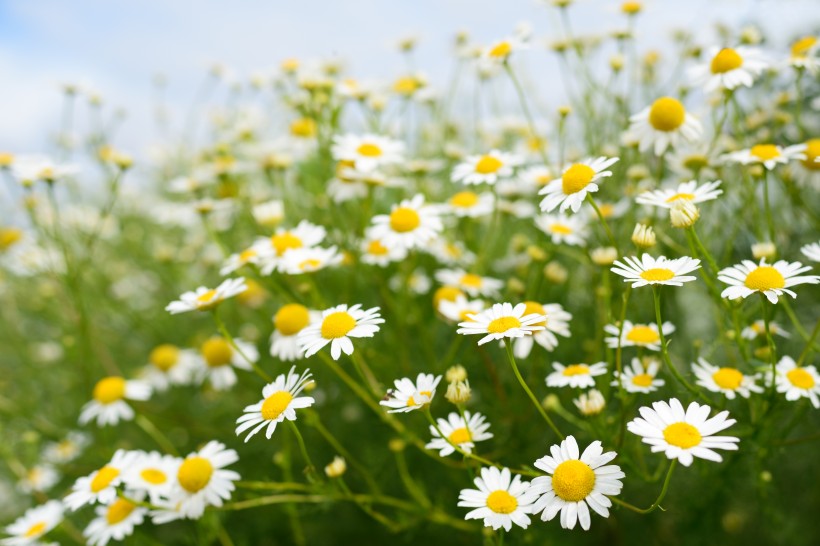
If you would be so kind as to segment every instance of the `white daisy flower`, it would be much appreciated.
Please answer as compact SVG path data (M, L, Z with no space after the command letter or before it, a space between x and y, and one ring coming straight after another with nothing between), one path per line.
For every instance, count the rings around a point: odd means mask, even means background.
M594 377L602 375L607 372L607 366L606 362L600 362L590 365L580 363L565 366L557 362L553 362L552 366L555 371L549 374L546 379L546 383L548 387L590 388L595 386L595 381Z
M645 252L640 259L636 257L626 257L622 261L615 261L611 271L625 278L624 282L632 282L632 288L637 288L649 285L658 285L681 286L686 282L696 280L695 276L684 275L700 268L700 260L685 256L670 260L663 256L656 259Z
M492 438L494 434L487 432L490 426L481 413L472 414L465 410L463 418L458 412L451 412L446 419L437 419L438 428L445 437L441 437L435 427L430 426L430 432L433 438L425 447L432 450L439 450L440 457L446 457L455 452L454 444L467 453L472 453L475 443Z
M341 263L343 257L338 251L336 245L328 248L316 247L310 248L294 249L288 252L282 257L278 267L279 271L286 274L295 275L315 272L326 268L335 266Z
M150 498L152 503L160 503L162 499L167 497L170 492L173 482L175 473L180 460L170 455L164 455L155 451L146 453L137 451L137 456L122 473L122 481L127 490L145 492Z
M546 328L537 324L545 322L546 316L535 313L526 314L526 304L520 303L513 307L511 303L496 303L489 309L477 314L469 315L467 321L459 323L458 334L471 335L479 334L484 336L479 340L478 345L482 345L490 341L524 337Z
M711 48L706 57L708 61L693 67L689 71L689 76L694 85L701 86L708 92L725 89L732 90L740 86L751 87L755 80L769 65L764 56L756 49L743 46L733 48Z
M63 440L46 444L43 453L43 460L49 463L56 464L63 464L71 461L77 458L87 446L91 445L91 440L89 435L85 433L77 431L70 431Z
M560 214L542 214L535 217L535 225L546 234L550 236L553 244L558 244L565 243L569 245L582 246L586 244L587 230L587 224L585 219L579 215L573 216L562 213Z
M510 470L506 468L500 469L493 467L483 467L480 471L480 477L475 478L474 483L477 489L464 489L460 491L458 506L474 509L465 515L465 520L476 519L482 519L485 527L491 527L496 530L500 528L510 531L513 523L526 529L531 521L528 514L532 513L533 505L538 495L538 491L532 488L528 482L522 481L519 475L511 476Z
M492 297L498 296L500 290L504 285L503 281L488 277L484 277L471 273L469 273L462 269L442 269L435 272L435 279L443 285L456 287L470 296L473 297L481 296Z
M329 181L326 190L329 197L336 203L341 203L356 199L362 199L366 197L368 193L369 184L381 186L386 185L386 176L377 171L365 171L357 170L352 162L342 161L338 163L336 171L336 177Z
M361 243L361 261L364 263L381 267L387 267L390 263L403 261L407 256L408 253L405 247L396 245L390 246L385 245L383 240L378 237L373 236L372 229L369 229Z
M814 243L808 244L801 247L801 253L805 256L810 260L816 262L820 262L820 242L816 242Z
M771 170L780 164L786 164L793 160L806 160L805 152L807 144L800 144L784 147L773 144L767 143L754 145L750 148L726 154L721 158L726 161L737 163L744 165L755 164L762 164L766 169Z
M749 398L751 392L762 393L764 389L755 383L755 377L746 375L736 368L715 366L700 357L697 362L692 364L692 368L697 378L696 383L710 391L722 393L730 400L734 399L737 394L745 398Z
M691 143L697 141L702 137L703 129L701 123L687 111L680 101L671 97L663 97L655 100L652 104L631 117L629 130L630 138L638 142L640 151L653 150L655 155L661 156L669 147L678 148L683 141Z
M70 510L74 511L85 505L97 502L104 504L110 504L117 496L117 488L122 482L125 473L140 456L140 452L134 451L117 450L110 461L106 465L87 476L78 478L72 487L72 492L62 500Z
M255 363L259 358L258 350L254 345L239 338L234 338L234 342L239 349L238 352L223 336L213 336L204 342L200 347L201 361L205 365L200 365L200 371L201 379L207 379L215 390L226 390L232 387L237 381L237 377L233 368L248 370L252 369L246 358Z
M348 134L335 136L331 150L334 158L338 160L354 161L356 169L363 171L371 171L382 166L396 164L402 162L405 146L401 141L391 139L383 136L371 134L359 135Z
M537 193L537 191L544 187L555 178L553 170L547 166L541 165L535 165L519 171L516 180L511 181L500 184L497 188L499 195L507 196L516 195L528 195Z
M800 160L792 164L793 173L797 182L803 185L816 185L820 184L820 138L813 138L805 142L806 147L804 151L805 159Z
M751 325L744 328L741 332L741 336L745 339L753 340L759 337L766 338L766 329L764 320L756 320ZM772 335L778 335L785 338L789 338L790 334L773 321L769 321L769 333Z
M228 279L222 282L217 288L213 289L202 286L193 291L186 292L181 295L179 300L171 302L164 309L172 314L177 314L192 311L203 311L212 309L224 300L232 297L247 290L247 286L243 277L232 279Z
M495 198L492 193L486 192L479 194L473 191L465 190L455 194L447 200L446 205L448 211L458 217L467 217L474 218L491 214L494 209Z
M721 270L718 274L718 279L730 286L722 291L721 296L730 299L745 298L757 292L762 293L772 303L777 303L779 297L785 293L796 299L796 294L788 288L801 284L820 284L820 276L815 275L799 276L799 274L810 270L811 266L804 266L799 262L790 263L784 260L780 260L771 265L766 263L766 258L761 258L759 265L749 260L743 260L740 264Z
M604 329L606 333L610 333L613 337L604 338L609 348L616 348L620 345L622 347L635 346L654 351L660 351L660 335L656 323L646 324L640 324L625 320L621 330L617 325L613 324L606 325ZM668 322L664 322L662 326L664 337L666 337L675 331L675 326Z
M469 315L473 315L481 313L485 308L485 303L481 300L468 300L464 295L458 295L454 301L443 299L440 300L438 306L438 312L447 319L454 322L460 322L469 321Z
M554 350L559 343L556 334L565 337L570 337L569 322L572 318L571 314L565 311L560 304L543 304L533 301L525 301L525 315L534 314L545 316L547 320L535 324L535 326L543 326L544 330L536 331L530 336L526 336L516 339L513 344L513 353L516 358L521 359L528 357L535 342L548 351Z
M411 199L402 201L391 208L391 213L386 215L378 215L373 218L372 236L378 238L386 247L399 246L408 249L424 246L436 239L443 228L438 207L424 204L425 199L422 194L417 194Z
M720 180L712 182L708 182L700 186L696 180L691 181L681 183L674 189L669 188L646 191L638 195L635 200L638 204L655 206L667 209L671 209L676 202L683 201L694 203L699 203L715 199L724 192L718 187L722 184Z
M403 378L394 381L395 389L389 389L384 399L380 401L380 405L390 408L387 413L404 412L408 412L422 408L430 403L435 395L436 388L443 376L435 376L432 374L419 373L415 383L409 378Z
M786 400L795 401L803 397L808 398L816 409L820 409L820 375L814 366L805 366L799 367L791 357L783 356L776 366L775 387L777 392L785 394ZM770 369L766 375L766 384L771 385L772 378Z
M452 182L461 182L466 185L486 183L492 185L501 180L512 177L514 167L520 164L521 160L518 156L492 149L489 153L482 155L474 155L468 157L454 168L451 178Z
M679 400L673 398L669 402L661 401L652 403L652 408L642 406L639 410L641 416L629 422L626 429L643 438L643 442L650 445L652 452L664 452L668 459L677 459L685 466L690 466L696 457L721 463L722 458L714 449L737 450L738 437L716 436L713 435L735 424L735 419L728 419L728 410L709 418L711 407L692 402L685 411Z
M46 157L42 156L33 155L16 157L11 167L11 175L23 185L30 185L35 182L42 181L55 182L79 173L80 170L78 166L70 164L59 164Z
M602 393L596 389L590 389L589 391L580 393L577 399L573 399L573 403L582 415L587 416L592 416L601 413L606 405L606 401Z
M124 400L132 400L144 401L150 398L152 389L147 382L136 380L129 380L116 376L111 376L102 379L96 383L93 392L93 399L84 405L79 416L79 423L83 425L95 419L97 426L115 425L121 420L132 420L135 414L133 410Z
M806 36L797 40L791 45L788 63L795 68L807 70L810 74L815 75L820 71L820 59L816 54L820 46L820 40L815 36Z
M539 195L546 195L539 205L543 212L550 212L559 207L561 212L571 208L573 214L578 211L589 193L593 193L599 191L599 186L596 182L603 178L612 176L612 172L605 169L617 162L619 158L598 157L589 159L571 165L565 169L561 177L553 180L539 191Z
M449 241L443 238L438 238L422 250L428 252L438 261L442 264L450 266L465 265L474 263L476 259L476 255L472 252L468 250L462 241Z
M283 257L291 250L309 248L319 245L324 239L326 235L326 228L303 220L294 228L278 228L273 235L268 238L259 238L252 247L257 251L259 257L260 271L267 276L280 266Z
M488 63L497 64L503 63L507 61L509 57L513 52L523 50L529 48L525 40L517 36L512 36L494 42L488 47L482 48L481 53L481 60Z
M195 351L187 349L181 349L172 344L160 344L150 352L147 365L140 372L140 378L146 382L157 391L165 391L172 385L188 385L194 380L198 367L198 361Z
M403 275L397 274L391 277L388 284L390 289L397 293L402 292L406 287L411 294L422 295L427 294L430 290L432 286L432 281L423 268L419 267L414 270L406 277Z
M135 527L142 524L149 510L123 498L117 498L108 505L100 506L95 509L97 517L92 520L84 530L83 534L88 540L89 546L104 546L112 540L121 541L133 534ZM137 493L132 500L141 500L142 495Z
M331 355L334 360L338 360L342 352L350 356L353 352L354 348L350 338L372 337L379 329L378 325L384 322L379 313L379 306L366 310L361 310L361 303L348 307L345 303L323 311L319 320L314 321L298 334L298 339L305 358L312 356L328 344L330 344Z
M39 464L28 469L23 477L17 482L17 489L22 492L29 494L33 492L45 492L59 482L60 476L59 472L50 464Z
M266 429L267 440L271 438L278 424L286 419L292 422L296 420L296 409L303 409L311 406L316 402L314 398L307 396L298 396L311 380L312 376L307 368L301 375L295 372L295 366L293 366L288 373L277 376L273 382L266 385L262 391L263 399L258 403L245 407L243 415L237 419L236 435L240 435L247 430L252 429L246 437L245 442L262 429Z
M225 261L219 272L223 276L231 274L249 264L255 265L259 265L265 256L269 256L273 253L273 249L269 246L255 245L237 253L230 255Z
M303 305L296 303L290 303L279 308L273 318L274 329L270 338L270 355L283 361L294 361L302 358L302 353L298 338L298 334L306 328L310 323L319 319L321 315L317 311L312 311Z
M7 546L19 546L44 544L39 540L63 521L64 504L57 500L51 500L41 505L31 508L4 529L10 536L0 540L0 544Z
M660 367L660 362L654 359L650 359L646 365L639 358L633 358L631 362L631 366L624 367L622 378L617 371L613 371L615 379L610 385L617 387L622 380L623 389L630 393L651 393L664 385L665 381L656 377Z
M534 466L548 474L533 479L531 488L541 494L533 506L533 514L540 512L542 521L551 521L560 511L560 522L563 529L573 529L578 521L584 530L589 530L591 523L590 508L604 518L608 517L612 501L607 497L620 494L622 487L621 479L625 477L619 466L607 464L617 456L616 452L603 452L601 441L594 441L580 455L578 445L574 437L570 435L558 445L551 446L549 454L535 461Z

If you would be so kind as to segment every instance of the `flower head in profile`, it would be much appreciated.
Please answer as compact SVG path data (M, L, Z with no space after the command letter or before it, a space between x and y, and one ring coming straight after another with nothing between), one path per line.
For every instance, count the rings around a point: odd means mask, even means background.
M194 381L198 369L196 352L189 349L182 349L172 344L164 343L153 348L148 357L148 364L140 371L140 377L157 391L165 391L172 385L187 385Z
M514 306L509 303L496 303L491 308L474 315L468 315L468 320L460 323L457 333L467 335L484 335L477 344L481 345L493 340L502 340L506 338L519 338L530 335L546 327L537 325L544 322L546 316L535 313L526 314L526 304L520 303Z
M690 68L689 75L693 84L704 87L705 91L710 92L718 90L733 90L741 86L750 87L769 65L763 54L757 49L743 46L732 48L712 48L707 54L705 62Z
M373 226L370 232L373 237L378 238L385 247L400 246L408 250L426 245L436 239L444 227L441 221L439 207L425 204L425 196L419 193L412 198L393 205L390 214L377 215L373 219Z
M269 237L258 239L251 248L256 252L256 260L259 264L261 272L266 275L281 268L284 259L291 251L315 247L323 241L326 235L326 229L322 226L313 224L303 219L295 228L279 228Z
M744 398L749 398L751 392L762 393L764 389L755 383L755 376L746 375L736 368L730 367L719 367L710 363L703 358L699 358L697 362L691 365L697 379L696 383L712 392L718 392L723 394L730 400L739 395Z
M682 142L696 142L701 138L703 130L701 123L687 111L681 101L672 97L661 97L640 112L630 117L630 139L638 141L640 151L653 150L656 155L662 155L669 147L678 148Z
M425 447L434 450L439 450L440 457L446 457L455 452L454 445L470 454L475 446L475 442L483 441L492 438L494 434L487 432L490 426L483 414L465 411L463 416L456 412L451 412L446 419L437 419L438 430L431 425L430 432L433 438ZM439 434L439 429L444 436Z
M134 418L134 411L125 401L132 400L143 401L149 399L152 390L149 384L143 381L135 380L127 380L118 376L109 376L98 381L93 390L93 399L84 405L80 413L79 424L85 424L95 419L98 426L115 425L121 420L130 420Z
M699 203L715 199L724 192L719 188L721 181L708 182L699 186L696 180L681 183L675 188L658 189L644 192L638 195L635 200L638 204L654 206L667 209L671 209L675 202L682 201L687 201L693 203Z
M814 243L808 244L801 247L801 253L805 256L810 260L816 262L820 262L820 242L816 242Z
M562 212L570 208L574 214L578 211L589 193L593 193L599 191L599 186L597 182L603 178L612 176L612 171L606 170L620 158L597 157L588 159L571 165L565 169L561 177L553 180L540 190L539 195L545 195L539 206L543 212L550 212L557 208Z
M85 505L97 503L108 504L117 497L117 488L123 481L126 471L130 469L140 456L140 452L134 451L118 450L107 464L87 476L77 479L73 485L71 493L64 498L65 505L71 510L76 510Z
M538 496L538 492L531 487L529 482L523 481L519 475L513 476L508 468L482 467L480 473L480 477L475 478L474 483L477 489L464 489L460 491L458 507L474 508L464 516L466 520L475 519L483 520L485 527L491 527L496 530L502 528L510 532L513 523L525 529L532 523L528 514L532 514L533 504Z
M645 363L637 358L633 358L630 366L625 366L621 375L617 371L613 371L615 379L611 385L616 386L622 385L627 392L634 393L649 393L654 391L661 387L665 384L665 380L657 378L657 374L660 369L660 362L654 359L650 359Z
M309 310L306 306L298 303L288 303L279 308L273 317L274 330L270 338L270 355L283 361L292 361L303 358L298 336L312 321L318 320L320 316L318 312Z
M155 451L146 453L138 451L136 456L129 466L122 473L123 486L128 490L145 492L153 503L158 503L168 496L173 482L173 477L179 462L179 458L169 455L164 455Z
M637 288L649 285L660 285L681 286L686 282L694 281L697 277L685 275L700 268L700 260L689 257L683 257L670 260L663 256L656 259L648 254L643 254L641 258L633 257L625 257L623 261L615 261L611 271L625 278L623 282L632 282L632 288Z
M320 318L314 321L298 334L298 339L305 358L310 357L329 344L332 358L337 361L343 352L347 355L352 355L354 348L351 338L373 337L375 333L379 331L379 324L385 323L377 307L366 310L361 309L361 304L356 304L350 307L345 304L341 304L323 311Z
M554 371L547 376L546 381L547 386L552 387L588 388L595 386L595 377L606 373L607 367L606 362L600 362L590 365L581 363L568 365L564 365L554 361L553 366Z
M405 247L395 245L387 246L381 238L373 235L372 228L367 231L364 240L360 243L361 257L361 261L366 264L378 266L383 268L395 262L403 261L407 256L408 252Z
M801 284L820 284L820 276L814 275L801 276L800 274L809 271L812 267L804 266L799 262L788 262L783 259L769 265L763 257L758 264L748 260L743 260L740 264L721 270L718 274L718 279L729 286L722 291L721 296L730 299L745 298L755 293L762 293L771 303L775 304L784 293L796 298L796 293L789 288Z
M613 336L605 338L608 347L612 348L634 346L643 348L654 351L660 351L660 333L656 324L633 324L630 320L625 320L621 329L616 324L609 324L604 327L605 332ZM668 322L662 324L664 338L675 331L675 326Z
M111 541L121 541L133 534L135 527L141 525L148 513L148 509L136 503L144 499L144 492L131 493L129 498L116 498L111 503L96 507L96 517L89 522L88 526L84 529L83 534L87 539L90 546L104 546Z
M534 325L543 326L543 330L536 331L530 336L526 336L516 339L513 345L513 351L516 358L526 358L530 353L535 343L549 351L554 350L558 345L559 339L555 336L570 337L569 321L573 318L571 314L565 311L560 304L541 303L529 300L524 302L525 306L525 315L534 314L543 315L547 319Z
M474 155L468 157L454 168L451 178L453 182L460 182L466 185L471 185L484 183L492 185L501 180L507 179L512 176L514 167L521 163L521 159L514 155L496 150L492 150L484 155Z
M443 376L435 376L432 374L419 373L415 382L408 378L399 379L394 381L395 389L390 389L387 393L384 399L380 401L380 405L390 408L387 413L404 412L408 412L422 408L430 404L435 394L436 388Z
M456 193L448 199L445 206L449 212L460 218L476 218L481 216L485 216L493 212L495 204L495 198L493 194L489 192L485 192L480 194L469 190L465 190Z
M334 159L354 162L356 169L363 171L371 171L382 166L395 164L403 161L404 146L402 142L378 135L371 134L359 135L347 134L335 136L332 151Z
M753 340L759 338L766 338L766 326L765 321L760 319L754 321L751 325L744 327L740 335L745 339ZM777 335L788 339L791 335L777 323L773 321L769 321L769 333L773 336Z
M783 356L776 366L774 381L777 392L785 394L786 400L794 401L807 397L815 408L820 409L820 375L815 366L799 366L790 356ZM771 369L766 374L767 383L771 385L772 378Z
M305 387L311 380L311 375L307 369L300 374L295 373L295 365L288 373L277 376L275 380L264 387L262 391L263 399L257 403L246 407L242 416L237 419L236 435L240 435L246 431L250 430L245 439L245 443L260 430L265 429L266 436L269 440L275 431L277 424L285 420L296 421L296 410L310 407L316 400L312 397L299 395Z
M750 148L727 154L722 158L726 161L746 165L762 164L766 169L771 170L779 165L788 163L793 160L806 160L805 151L808 145L804 144L800 144L784 147L769 143L764 143L755 145Z
M503 285L503 281L493 278L480 276L473 273L469 273L462 269L443 269L435 272L435 279L444 285L456 287L471 297L483 296L492 297L497 296Z
M40 539L62 522L64 510L63 503L57 500L50 500L44 504L31 508L4 529L9 537L0 540L0 544L8 546L41 545Z
M252 370L252 363L258 362L259 354L255 345L235 337L232 342L221 336L213 336L204 341L200 348L201 359L199 369L200 378L207 378L214 390L226 390L232 387L238 381L234 368L245 370Z
M543 232L550 237L553 244L565 244L577 246L582 246L586 244L587 230L587 223L585 219L579 215L570 216L571 215L561 214L542 214L535 217L535 225Z
M243 292L248 288L243 277L234 279L228 279L222 282L218 287L213 289L205 287L200 287L193 291L186 292L181 295L179 300L171 302L164 309L172 314L177 314L192 311L204 311L213 309L224 300Z

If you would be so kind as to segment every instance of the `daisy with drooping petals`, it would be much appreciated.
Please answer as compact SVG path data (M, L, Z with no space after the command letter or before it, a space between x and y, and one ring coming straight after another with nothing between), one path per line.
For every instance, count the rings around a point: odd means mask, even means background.
M646 191L638 195L635 200L638 204L655 206L667 209L671 209L674 204L679 201L685 201L693 203L699 203L715 199L724 192L718 187L722 184L720 180L709 182L699 186L696 180L691 181L681 183L674 189L669 188Z
M806 144L800 144L784 147L769 143L755 145L748 149L742 150L724 155L723 159L730 162L738 163L743 165L756 164L762 164L766 169L770 170L774 169L777 165L789 163L792 160L803 160L807 158L804 152L806 149Z
M631 362L631 366L624 367L622 377L617 371L613 371L615 379L611 384L613 386L618 386L621 381L624 389L630 393L651 393L664 385L665 381L656 377L660 367L660 362L654 359L649 359L647 365L637 358L633 358Z
M607 366L606 362L600 362L590 365L581 363L565 366L555 361L552 365L555 371L549 374L546 379L546 383L548 387L558 387L587 388L596 386L594 377L605 374Z
M159 503L162 499L167 497L170 492L179 459L170 455L164 455L155 451L146 453L138 452L134 461L122 472L122 480L127 490L146 492L153 503Z
M179 463L176 473L176 478L169 497L169 505L175 508L173 512L159 514L153 518L155 523L161 523L180 518L199 519L207 506L221 507L224 500L230 499L231 493L235 488L234 481L240 480L240 474L223 468L238 461L237 451L227 448L219 441L210 441L202 449L189 455Z
M246 249L240 252L230 255L224 262L222 267L219 272L221 276L228 275L236 271L249 264L255 265L259 265L263 258L262 254L265 253L271 254L272 250L271 248L258 245Z
M692 368L697 378L696 383L710 391L722 393L729 399L734 399L737 394L745 398L749 398L751 392L762 393L764 389L755 383L755 377L746 375L736 368L714 366L703 358L699 358L697 363L692 363Z
M633 324L631 321L625 320L622 329L614 324L609 324L604 327L605 332L610 334L614 337L605 338L605 341L610 348L634 346L645 348L649 350L656 351L660 351L660 334L656 324ZM668 322L662 324L664 338L675 331L675 326Z
M5 527L4 531L11 536L0 540L0 544L7 546L41 545L40 539L62 522L64 509L63 503L57 500L50 500L44 504L31 508L11 524Z
M93 390L93 399L84 405L79 416L79 424L85 424L92 420L96 420L97 426L115 425L121 420L131 420L134 416L134 411L124 400L131 400L144 401L150 398L152 389L147 382L136 380L129 380L116 376L109 376L97 382Z
M371 134L359 135L348 134L335 136L331 152L335 160L353 161L357 170L366 171L371 171L379 167L399 163L403 160L404 146L402 142L382 136Z
M642 152L652 148L656 155L661 155L670 147L676 148L684 141L692 143L700 139L703 131L701 123L687 111L680 101L671 97L663 97L655 100L652 104L630 118L630 126L628 131L631 139L639 142L639 148Z
M468 316L468 320L460 323L457 333L465 335L473 335L477 334L485 336L479 340L478 345L482 345L490 341L524 337L546 328L537 324L545 322L546 316L535 313L526 314L526 303L520 303L513 307L511 303L496 303L491 308L480 313Z
M158 391L165 391L172 385L186 385L191 383L197 370L197 357L194 351L186 349L181 349L172 344L162 344L157 346L149 353L148 364L140 371L140 377L152 387Z
M458 295L454 301L443 299L438 303L438 312L444 317L453 322L460 322L469 321L469 315L473 315L481 313L485 308L485 303L481 300L468 300L462 295Z
M492 193L486 192L480 194L467 190L455 194L447 200L446 205L448 211L458 217L465 217L474 218L487 215L492 213L494 209L495 198Z
M72 492L62 500L70 510L76 510L85 505L97 503L108 504L117 497L117 488L122 482L125 473L140 456L140 452L132 451L118 450L106 465L87 476L77 479L72 488Z
M495 467L483 467L480 471L480 477L476 477L474 481L477 489L464 489L460 491L458 507L474 508L464 516L466 520L475 519L482 519L485 527L491 527L496 530L500 528L510 531L513 523L526 529L531 521L528 514L532 513L533 504L538 496L538 491L532 488L529 482L523 481L519 475L512 476L508 468L499 469Z
M443 376L435 376L432 374L419 373L415 383L410 378L403 378L394 381L395 389L389 389L384 399L380 401L380 405L391 408L387 413L403 412L407 412L420 409L429 404L435 395L436 388Z
M515 340L513 346L513 353L516 358L524 358L528 357L535 343L539 345L548 351L553 351L558 344L556 334L565 337L570 337L569 322L572 318L571 314L565 311L560 304L543 304L533 301L525 301L525 315L534 314L545 316L546 320L535 324L535 326L543 326L544 330L536 331L530 336L525 336Z
M642 406L639 410L641 417L635 418L627 424L627 429L638 436L642 437L644 443L649 444L652 452L664 452L668 459L676 459L688 468L696 457L721 463L722 458L714 449L737 450L739 438L713 435L731 426L737 421L727 418L730 412L724 411L710 418L711 407L692 402L685 411L679 400L673 398L669 402L661 401L652 403L652 408Z
M801 247L801 251L808 259L816 262L820 262L820 241L815 243L808 244Z
M465 411L463 418L458 412L451 412L446 419L437 419L438 430L431 425L430 432L434 439L424 446L432 450L439 450L440 457L445 457L455 452L454 445L471 454L476 442L482 441L492 438L494 434L487 432L490 426L482 414ZM445 436L440 436L439 431Z
M120 541L133 534L135 527L142 524L148 509L131 501L142 501L143 495L138 492L128 500L124 498L117 498L108 505L96 507L97 517L90 522L83 532L90 546L105 546L110 540Z
M598 157L588 159L582 162L573 164L566 168L561 177L553 180L539 191L539 195L545 195L539 206L543 212L550 212L559 207L561 212L571 208L573 213L577 212L589 193L593 193L599 191L599 186L596 182L603 178L612 176L612 172L605 169L617 162L619 158Z
M270 439L276 428L277 424L285 420L296 421L296 414L295 410L310 407L315 402L314 398L307 396L298 396L310 381L312 376L307 368L301 375L295 372L295 366L293 366L288 373L277 376L273 382L266 385L262 391L263 399L258 403L248 406L244 410L244 415L237 419L236 435L240 435L247 430L252 429L246 437L245 442L261 430L266 428L266 438Z
M682 286L684 282L695 281L697 277L684 275L701 267L700 260L689 257L683 257L670 260L663 256L656 259L646 253L639 259L635 257L625 257L623 262L615 261L611 271L625 278L624 282L632 282L632 288L636 288L651 285L659 285Z
M742 46L734 48L712 48L707 55L708 61L693 67L688 71L694 85L702 85L707 92L718 90L732 90L740 86L751 87L755 80L770 65L757 49Z
M330 343L331 357L337 361L343 351L347 355L351 355L354 349L350 337L358 338L371 337L379 330L379 324L385 323L379 312L379 306L363 311L360 303L349 307L345 303L323 311L320 318L309 325L298 334L298 340L306 359Z
M766 338L766 328L764 320L755 320L750 326L744 327L740 335L745 339L753 340L759 337ZM790 334L773 321L769 321L769 332L772 336L777 335L785 338L789 338Z
M731 285L722 291L721 296L730 299L745 298L754 293L762 293L772 304L777 303L779 297L785 293L796 299L796 294L788 288L801 284L820 284L820 276L815 275L799 276L799 274L810 270L811 266L804 266L799 262L790 263L784 260L780 260L771 265L766 263L766 259L762 258L758 265L749 260L744 260L739 264L722 270L717 274L720 281Z
M298 338L298 334L302 331L312 322L318 320L320 316L318 312L310 310L303 305L296 303L290 303L279 308L273 318L274 330L270 338L270 355L283 361L293 361L302 358L302 353Z
M278 269L282 273L293 275L316 272L322 269L340 264L343 258L338 251L336 245L329 248L316 247L310 248L294 249L286 253L281 259Z
M214 390L225 390L231 388L237 381L237 377L233 368L251 370L253 366L247 361L257 362L259 358L258 350L254 345L238 338L233 338L236 348L222 336L213 336L202 344L200 350L202 361L205 365L200 366L200 373L203 378L207 378Z
M814 366L798 366L790 356L783 356L776 366L775 387L777 392L785 394L786 400L795 401L803 397L808 398L816 409L820 409L820 375ZM766 374L767 385L771 385L772 377L771 369Z
M590 508L604 518L608 517L612 501L607 497L620 494L622 487L621 479L625 477L619 466L607 464L617 456L616 452L604 452L600 441L594 441L581 454L575 438L570 435L558 445L551 446L549 454L535 461L534 466L550 475L533 478L531 488L540 494L533 507L533 514L540 512L542 521L551 521L560 512L560 522L563 529L573 529L577 521L584 530L589 530L591 523Z
M228 279L224 281L215 289L210 289L203 286L198 288L194 291L190 291L182 294L179 300L171 302L164 309L172 314L177 314L196 310L201 311L211 310L224 300L233 297L247 289L244 278L240 277L235 279Z
M402 201L392 207L390 214L384 215L378 215L373 218L372 236L378 238L385 247L400 246L408 250L426 245L437 238L443 227L439 214L439 207L424 204L425 199L423 194L417 194L411 199Z
M364 263L381 267L387 267L390 263L403 261L407 256L407 248L398 245L386 246L382 240L378 237L373 236L371 227L365 235L365 239L361 243L361 261Z
M569 245L582 246L586 243L586 231L587 227L586 220L579 215L571 216L562 213L560 214L542 214L535 217L535 224L541 231L550 236L553 244L559 244L564 243Z
M509 178L513 175L513 168L522 162L517 156L492 149L488 154L470 156L454 168L451 178L452 182L461 182L466 185L486 183L492 185L501 180Z
M490 297L497 296L504 283L500 280L488 277L484 277L458 269L442 269L435 272L435 279L443 285L456 287L472 297L483 296Z

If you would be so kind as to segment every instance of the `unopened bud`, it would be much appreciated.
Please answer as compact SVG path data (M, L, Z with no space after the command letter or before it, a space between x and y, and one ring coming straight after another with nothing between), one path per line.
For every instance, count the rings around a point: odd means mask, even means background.
M650 248L656 244L656 236L652 227L647 225L638 223L634 229L631 239L634 244L640 248Z
M688 228L692 226L696 223L700 216L699 210L695 204L689 201L683 200L677 200L672 206L670 210L670 220L673 226L677 228Z
M467 380L467 371L462 365L458 364L447 369L445 373L445 377L448 383L463 381Z
M324 471L326 475L330 478L337 478L341 476L346 472L347 466L344 458L339 456L335 456L331 463L324 467Z
M775 244L771 242L763 242L759 243L756 243L751 246L753 256L756 260L760 260L761 258L765 258L768 260L772 260L776 257L777 251Z
M464 381L450 382L444 397L450 402L457 405L464 404L470 400L471 396L471 390L468 381Z
M568 272L559 262L549 262L544 269L544 276L550 281L556 284L563 284L568 279Z
M553 411L557 410L561 408L561 404L560 400L558 396L554 394L550 394L542 401L542 405L545 409L549 411Z
M578 398L573 400L574 403L581 413L586 416L596 415L604 409L606 402L601 392L595 389L591 389L588 393L582 393Z
M389 441L388 446L389 450L395 452L399 452L405 450L406 444L403 439L398 438L394 438Z
M594 249L590 252L590 256L594 264L601 266L611 265L618 257L618 251L613 247L600 247Z

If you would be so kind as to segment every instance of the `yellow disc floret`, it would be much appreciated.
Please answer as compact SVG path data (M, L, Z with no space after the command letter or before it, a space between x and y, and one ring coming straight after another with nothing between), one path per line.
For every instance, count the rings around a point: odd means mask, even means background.
M217 367L227 365L231 363L233 355L233 350L228 342L223 337L212 337L204 342L201 348L201 353L206 362L209 367Z
M562 187L563 193L568 195L576 193L586 188L593 179L596 174L594 169L584 164L574 164L566 170L562 176Z
M149 356L149 361L152 365L161 370L166 372L172 368L177 364L179 357L179 348L171 344L161 344L152 350Z
M263 403L261 409L261 414L264 420L274 420L280 416L287 408L293 398L292 394L287 391L278 391L266 398Z
M711 72L714 74L722 74L736 69L741 67L743 63L742 57L733 48L724 48L717 53L712 60L710 66Z
M685 422L679 422L670 425L665 428L663 432L664 438L670 445L686 449L699 445L701 443L702 437L697 428Z
M553 474L552 479L552 487L557 496L563 500L569 502L578 502L584 499L590 494L594 487L596 479L594 471L586 464L579 460L567 460L558 465Z
M401 233L411 232L420 226L421 220L417 211L408 207L399 207L392 211L389 218L391 229L396 232Z
M273 319L276 330L283 335L287 336L291 336L296 334L309 324L309 310L303 305L294 303L284 305L278 310Z
M122 521L130 515L136 507L135 504L122 498L117 498L108 508L106 512L106 520L109 525L114 525Z
M356 325L356 321L349 313L342 311L338 311L327 315L323 320L321 327L321 334L324 339L332 339L341 338L347 335Z
M781 273L775 267L766 265L767 266L760 266L750 272L744 282L745 286L750 289L760 291L764 291L772 289L779 289L785 287L785 279Z
M107 377L99 381L95 386L93 392L93 398L98 402L102 404L109 404L122 399L125 394L126 383L124 379L120 377L113 377Z
M486 500L486 506L495 513L502 514L509 514L515 511L518 506L517 500L508 492L504 490L496 490L489 494Z
M685 109L681 102L676 99L669 97L662 97L654 102L650 108L649 117L649 121L653 128L659 131L670 132L676 130L683 124L685 117Z
M736 369L732 368L722 367L712 375L712 378L720 388L730 390L735 390L740 387L743 380L743 374Z
M651 282L658 282L667 281L673 278L675 275L673 271L669 269L663 268L652 268L641 272L640 277L645 280Z
M521 327L521 322L517 317L506 316L495 319L488 324L487 329L488 333L503 333L511 329Z
M196 493L208 485L214 470L213 466L208 459L198 456L192 456L185 459L178 470L177 478L179 483L184 489L190 493Z

